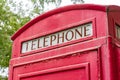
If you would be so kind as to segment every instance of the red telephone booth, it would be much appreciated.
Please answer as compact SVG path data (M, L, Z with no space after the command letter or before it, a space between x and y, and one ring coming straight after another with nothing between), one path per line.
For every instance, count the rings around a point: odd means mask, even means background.
M83 4L81 5L73 5L60 8L53 10L41 15L29 22L25 25L13 35L11 39L13 40L12 57L10 61L9 80L120 80L120 25L120 7L116 6L106 6L87 4Z

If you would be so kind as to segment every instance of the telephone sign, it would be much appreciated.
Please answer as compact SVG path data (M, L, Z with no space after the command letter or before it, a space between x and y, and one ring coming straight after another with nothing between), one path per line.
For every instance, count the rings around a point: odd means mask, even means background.
M27 41L22 43L22 53L28 52L34 50L35 50L46 47L53 46L59 44L63 44L63 43L79 39L91 36L93 35L92 23L87 23L89 24L80 25L70 29L65 30L52 34L45 36L40 37L32 40Z

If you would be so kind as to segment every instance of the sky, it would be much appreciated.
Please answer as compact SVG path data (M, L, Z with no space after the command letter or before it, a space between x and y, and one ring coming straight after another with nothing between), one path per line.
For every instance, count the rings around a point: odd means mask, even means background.
M85 3L83 4L95 4L108 5L116 5L120 6L120 0L84 0ZM13 0L15 3L16 1L16 3L19 9L21 5L18 4L21 3L21 1L22 1L22 8L26 11L27 11L27 15L26 13L25 16L30 16L28 14L32 11L33 7L32 3L28 0L18 0ZM62 0L62 2L60 6L58 7L74 4L70 1L72 0ZM50 5L46 4L46 6L44 10L46 11L44 12L46 12L55 8L55 5L51 4ZM12 8L11 6L12 11L16 13L20 13L18 11L18 9L12 9ZM34 15L37 16L39 15ZM8 1L9 1L10 0L8 0ZM75 0L73 0L73 1L74 1ZM78 1L79 1L80 0L78 0ZM33 18L34 18L34 17L33 16Z
M6 70L5 68L3 72L3 69L0 69L0 75L3 76L8 76L8 68L6 68Z
M96 4L109 5L119 5L120 7L120 0L83 0L86 2L84 3ZM71 4L71 1L69 0L62 0L62 5Z
M120 0L83 0L86 2L83 4L95 4L108 5L116 5L120 6ZM12 0L18 2L19 4L19 1L23 1L23 4L25 5L29 4L29 6L28 6L30 10L31 8L32 7L30 2L28 1L30 0ZM62 0L62 2L60 6L64 6L72 4L71 0ZM7 70L6 68L4 73L1 72L1 69L0 71L0 75L5 76L6 76L8 72L8 68ZM51 6L49 10L53 9L54 7ZM25 6L22 7L26 9L26 7ZM48 9L47 7L46 10Z
M110 5L120 5L120 0L85 0L87 4L88 3L93 3L97 4Z
M85 3L83 4L93 4L106 5L116 5L120 6L120 0L84 0ZM74 4L70 1L72 0L62 0L62 2L60 6L60 7L63 6ZM51 8L50 6L48 10L54 9L54 5L52 6L51 4ZM46 10L47 12L47 7ZM78 1L79 1L80 0L78 0Z

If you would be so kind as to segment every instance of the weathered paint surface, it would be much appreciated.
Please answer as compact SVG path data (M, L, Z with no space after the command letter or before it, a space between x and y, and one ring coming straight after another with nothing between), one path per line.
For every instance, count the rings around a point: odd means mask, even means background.
M104 6L88 4L84 4L80 5L73 5L64 7L51 11L39 16L26 24L18 31L12 36L13 44L12 53L12 57L10 61L9 78L9 80L120 80L120 34L119 36L120 30L120 7L114 6Z

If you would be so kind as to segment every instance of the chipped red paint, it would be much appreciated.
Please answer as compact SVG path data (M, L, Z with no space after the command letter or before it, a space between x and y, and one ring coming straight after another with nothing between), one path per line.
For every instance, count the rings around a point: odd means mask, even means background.
M53 10L41 15L29 22L25 25L13 35L11 39L13 40L12 57L10 61L9 76L9 80L120 80L120 40L119 36L120 30L118 30L120 26L120 7L116 6L107 6L88 4L84 4L80 5L73 5L60 8ZM92 25L92 35L90 36L85 37L73 40L71 39L76 38L76 34L71 30L78 26L81 26L89 23L93 24ZM34 49L36 44L39 48L40 47L39 44L38 44L34 42L35 38L37 40L42 37L46 37L46 36L50 38L49 47L48 44L48 40L44 39L44 48L41 48ZM28 44L31 44L31 50L27 52L22 53L22 43L27 42L30 41L33 43L27 43L26 47L26 51L29 47ZM66 40L66 42L65 43L52 45L57 37L58 35L58 40L56 40L57 42L60 38ZM64 31L65 36L60 37L62 31ZM71 33L71 37L70 39L67 32ZM86 34L87 29L85 29L83 34ZM80 29L76 29L78 33ZM57 33L61 33L59 34L56 36ZM52 38L53 36L54 34L54 38Z

